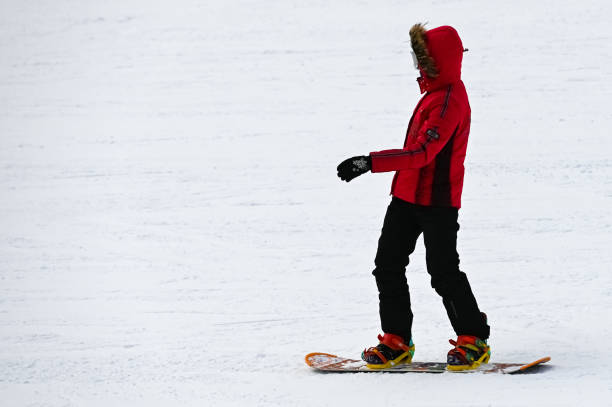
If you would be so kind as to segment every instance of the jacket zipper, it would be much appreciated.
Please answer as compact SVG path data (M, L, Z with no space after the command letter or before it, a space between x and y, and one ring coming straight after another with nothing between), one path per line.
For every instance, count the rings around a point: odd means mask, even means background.
M406 133L405 139L402 148L404 148L406 144L414 118L420 106L428 95L430 94L428 93L420 99L415 108L411 117ZM395 174L392 183L391 191L391 195L393 195L399 174L399 169Z

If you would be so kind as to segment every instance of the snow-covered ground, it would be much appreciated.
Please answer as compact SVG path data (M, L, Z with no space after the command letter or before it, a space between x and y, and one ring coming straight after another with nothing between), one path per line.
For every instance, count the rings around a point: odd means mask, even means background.
M608 1L285 1L35 1L1 0L0 7L0 398L2 406L150 406L499 405L604 406L612 399L612 237L612 86L612 7ZM336 163L349 156L402 145L406 125L419 95L409 52L409 26L426 20L430 26L455 25L469 50L464 59L464 78L471 100L473 116L459 238L462 265L492 326L493 361L519 362L550 354L554 368L540 375L320 375L306 368L302 356L315 350L357 357L363 347L375 344L379 332L376 290L371 269L393 174L366 175L346 185L336 178ZM439 298L429 286L421 243L408 270L414 304L416 360L444 360L452 332Z

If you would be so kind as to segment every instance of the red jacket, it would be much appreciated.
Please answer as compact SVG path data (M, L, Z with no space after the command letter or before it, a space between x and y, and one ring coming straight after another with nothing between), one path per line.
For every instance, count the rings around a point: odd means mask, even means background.
M373 173L380 172L396 171L390 194L405 201L421 205L432 206L460 207L464 173L464 163L470 127L471 112L465 87L461 79L461 62L464 49L457 33L452 27L444 26L426 31L427 51L434 61L439 74L435 79L428 77L422 69L421 76L418 80L421 87L421 92L427 92L418 103L408 126L404 147L400 149L386 150L370 153Z

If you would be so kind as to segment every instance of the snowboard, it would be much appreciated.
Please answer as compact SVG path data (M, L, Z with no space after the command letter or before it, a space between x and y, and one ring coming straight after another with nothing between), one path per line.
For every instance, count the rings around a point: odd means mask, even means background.
M453 372L446 370L446 363L438 362L412 362L408 364L401 364L385 369L371 369L367 367L365 362L361 360L356 360L325 353L320 353L317 352L306 355L305 360L308 365L317 371L322 372L348 373L351 372L369 372L410 373L473 373L477 372L484 373L491 373L514 374L533 373L541 369L544 363L550 361L551 357L544 357L529 363L494 363L482 364L476 369L464 371Z

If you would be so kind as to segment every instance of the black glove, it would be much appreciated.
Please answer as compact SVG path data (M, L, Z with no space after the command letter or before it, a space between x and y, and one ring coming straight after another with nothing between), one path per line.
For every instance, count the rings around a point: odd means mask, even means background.
M371 170L371 156L356 156L345 160L338 165L337 169L338 173L338 177L344 181L348 182L360 175L361 175Z

